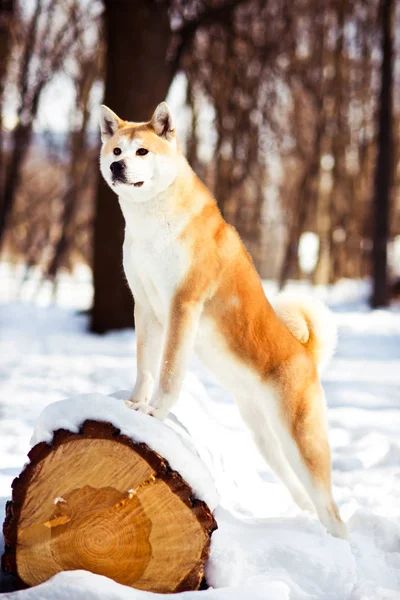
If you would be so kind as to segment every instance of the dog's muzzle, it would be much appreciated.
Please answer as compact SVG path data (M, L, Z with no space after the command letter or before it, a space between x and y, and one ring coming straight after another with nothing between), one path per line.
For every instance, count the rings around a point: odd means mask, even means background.
M112 182L115 183L117 182L126 183L125 170L125 165L123 161L115 161L111 163L110 168L112 175Z

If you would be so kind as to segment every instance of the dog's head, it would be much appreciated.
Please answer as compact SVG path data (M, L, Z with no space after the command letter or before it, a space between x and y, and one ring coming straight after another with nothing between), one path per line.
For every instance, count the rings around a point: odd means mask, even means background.
M174 121L170 109L166 103L162 102L156 109L152 118L149 122L140 123L125 121L120 118L106 106L101 107L100 123L102 144L100 163L101 172L108 185L118 194L128 198L134 202L145 202L166 189L175 179L177 172L179 150L177 145Z

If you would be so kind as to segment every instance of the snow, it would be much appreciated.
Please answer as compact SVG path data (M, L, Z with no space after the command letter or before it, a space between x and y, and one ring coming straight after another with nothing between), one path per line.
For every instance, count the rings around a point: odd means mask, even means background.
M77 600L166 600L195 600L199 598L203 600L241 600L245 598L253 600L290 600L289 587L280 582L267 583L263 582L250 584L245 586L198 592L186 592L179 594L153 594L133 589L116 583L108 578L83 571L76 571L60 573L45 583L37 587L11 594L5 594L4 598L12 598L12 600L63 600L73 598Z
M85 420L92 419L111 423L123 433L134 441L145 443L168 461L172 469L178 471L191 487L197 497L207 503L211 510L215 509L219 500L211 475L192 447L185 444L183 440L173 429L164 427L160 421L128 408L123 401L116 398L111 398L98 393L79 395L67 400L56 402L46 407L40 415L31 440L31 446L44 441L50 443L53 437L53 432L59 429L65 429L76 434Z
M400 342L400 309L370 311L365 304L366 285L358 282L341 282L331 290L321 289L315 292L329 301L334 310L339 328L339 343L336 355L322 375L327 397L332 451L334 494L350 532L350 543L329 536L314 515L302 512L293 504L287 491L267 467L255 447L230 396L197 361L193 360L179 400L168 422L171 428L171 440L157 450L181 473L185 466L171 463L179 459L178 444L192 445L196 450L185 454L198 466L197 452L207 468L201 476L184 473L199 495L206 494L213 507L216 501L208 470L220 496L220 503L214 512L220 528L213 535L207 577L213 588L207 591L181 594L181 598L252 600L390 600L400 598ZM122 402L106 396L118 390L131 390L135 379L135 348L133 332L127 331L99 336L86 333L87 316L73 311L72 283L63 287L69 295L60 306L51 306L46 299L41 306L8 300L0 309L0 512L9 496L12 479L22 470L35 424L34 441L45 439L53 425L76 427L81 420L107 415L111 405L114 418L133 435L151 435L155 444L165 442L157 439L156 430L147 431L148 420L157 428L157 422L128 410ZM94 574L76 571L59 574L39 587L3 596L23 600L112 598L150 600L158 596L136 591ZM78 416L68 409L60 422L60 407L75 403ZM39 421L39 415L46 406L71 396L76 398L46 409ZM79 292L78 298L88 298L90 294Z

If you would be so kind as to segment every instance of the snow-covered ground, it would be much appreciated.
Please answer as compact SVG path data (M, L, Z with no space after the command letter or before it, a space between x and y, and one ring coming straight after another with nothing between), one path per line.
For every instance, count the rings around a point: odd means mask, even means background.
M336 314L340 334L338 351L323 377L329 407L330 437L332 447L334 493L350 532L350 543L330 537L314 516L302 512L294 506L284 487L272 474L255 448L228 393L194 359L174 414L189 433L192 442L214 478L221 499L215 513L220 528L214 533L207 575L213 590L181 594L182 598L254 600L379 600L400 599L400 310L369 311L360 297L366 289L357 284L343 282L328 292L328 300ZM61 288L62 306L39 306L10 300L9 292L0 294L5 302L0 307L0 511L10 496L10 483L25 463L30 439L40 412L48 404L73 395L94 392L105 394L132 388L135 378L135 342L133 332L127 331L100 336L86 333L87 317L73 310L73 306L84 308L91 295L81 281L77 288L70 282ZM40 587L3 596L22 600L113 598L141 600L158 596L132 590L93 574L77 571L60 574Z

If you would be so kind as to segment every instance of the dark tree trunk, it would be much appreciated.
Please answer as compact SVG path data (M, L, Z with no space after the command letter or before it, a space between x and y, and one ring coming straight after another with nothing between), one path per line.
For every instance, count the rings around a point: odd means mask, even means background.
M11 44L12 40L12 26L14 14L14 0L0 0L0 240L3 227L3 217L5 209L3 206L4 191L3 187L4 183L4 160L5 154L3 140L3 125L2 121L3 113L4 90Z
M279 290L282 290L290 277L297 275L298 267L298 253L300 238L306 222L308 211L308 203L310 196L310 188L312 176L311 170L307 169L302 179L299 189L298 202L297 211L293 218L293 222L290 228L289 235L286 245L282 264L279 276Z
M296 212L293 217L293 221L289 231L289 235L285 249L283 260L279 276L279 289L282 290L291 276L297 278L299 273L298 258L298 254L300 238L305 228L311 205L314 203L312 188L313 182L318 175L321 149L322 126L318 126L315 139L313 145L315 149L315 154L306 168L301 180L298 191Z
M393 0L382 0L380 9L381 19L382 41L381 45L382 51L381 85L379 111L379 117L378 152L375 175L374 205L373 212L373 240L372 263L373 291L370 303L372 307L387 306L389 302L388 275L387 270L387 247L389 235L389 220L392 165L393 158L392 153L393 146L392 133L392 58L393 54L391 28L393 9Z
M0 93L2 93L4 85L4 79L7 71L11 37L12 20L14 13L14 0L0 0Z
M157 104L165 99L175 72L175 64L167 62L166 57L171 34L166 2L158 2L150 0L105 0L105 31L108 41L104 103L124 119L136 121L149 120ZM106 185L103 179L99 177L95 211L93 273L94 277L94 301L91 326L92 331L100 333L113 329L118 329L133 326L133 300L123 273L122 260L122 248L124 233L124 224L117 197Z
M12 147L8 163L9 163L4 178L2 194L2 204L0 212L0 249L2 246L8 223L13 207L20 180L22 166L28 152L32 133L32 123L25 126L19 122L12 134Z

